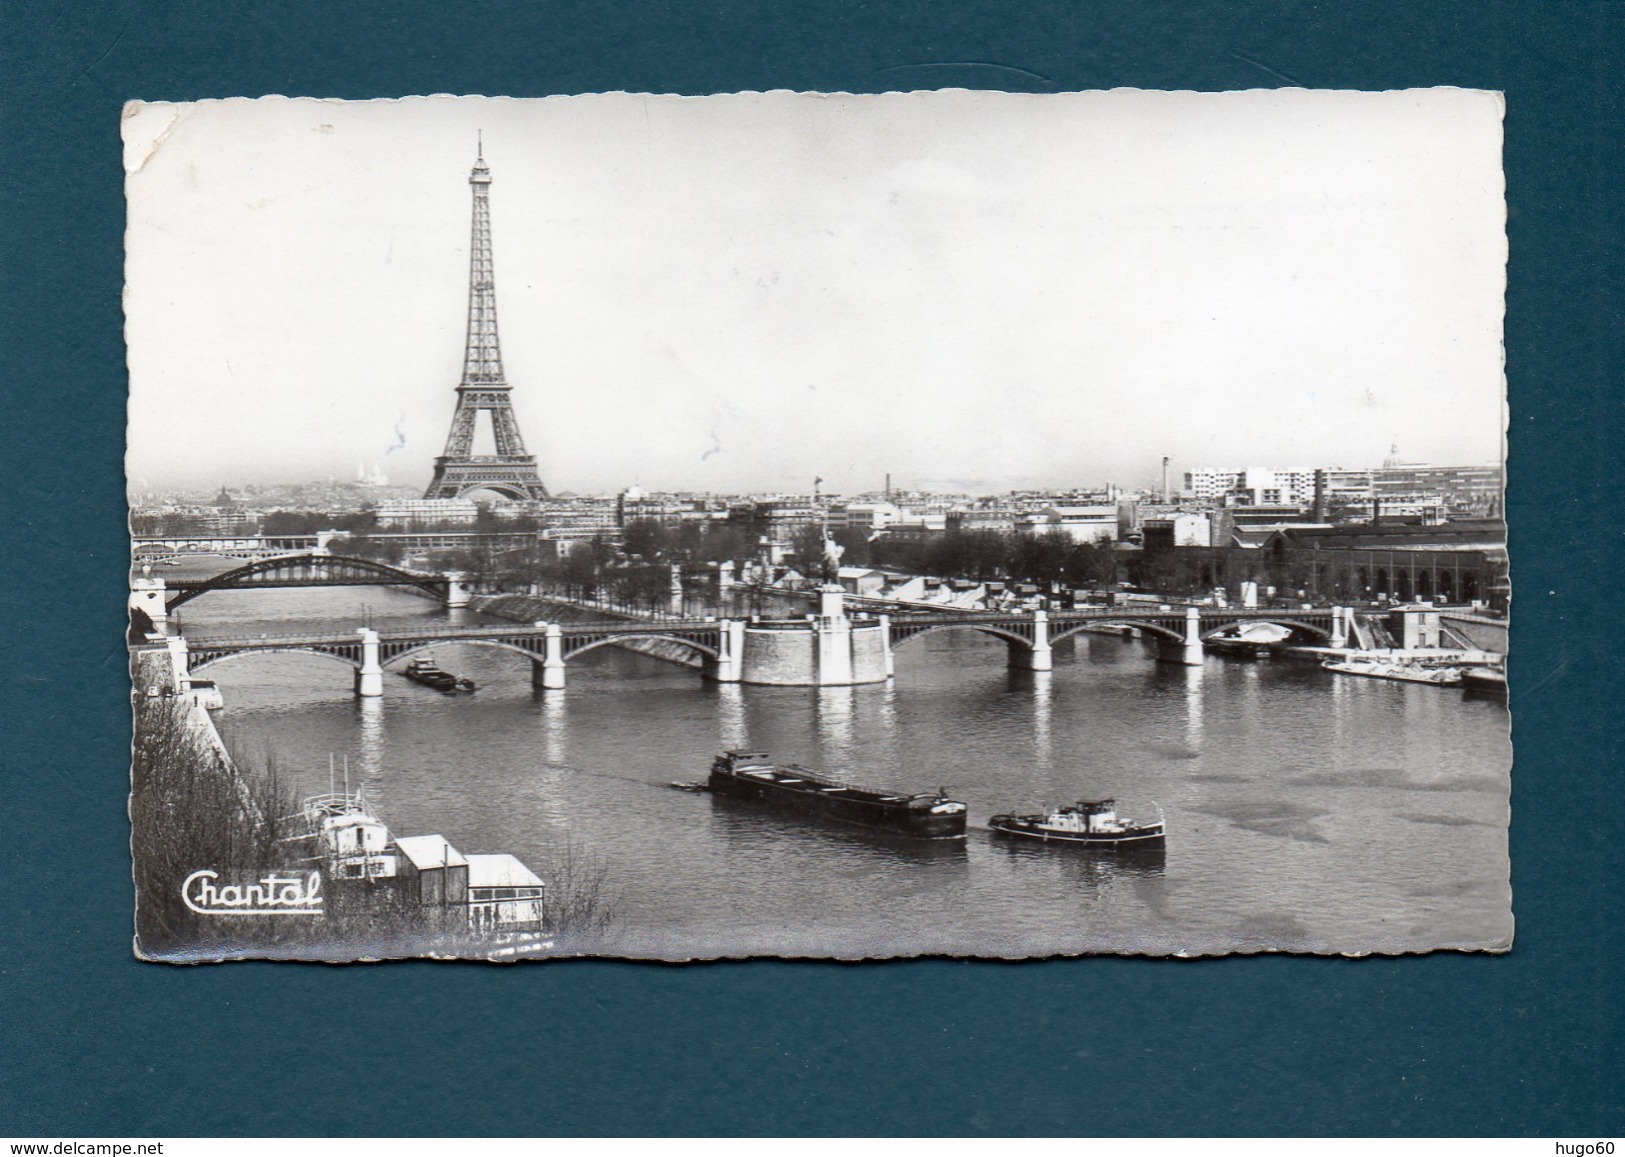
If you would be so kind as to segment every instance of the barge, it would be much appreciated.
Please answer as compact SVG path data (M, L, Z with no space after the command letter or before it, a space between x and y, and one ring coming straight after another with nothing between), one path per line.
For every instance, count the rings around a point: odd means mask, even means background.
M471 693L476 690L476 684L470 679L459 677L438 667L431 658L418 658L410 661L403 672L406 678L448 694Z
M1463 679L1461 667L1412 661L1408 662L1384 661L1367 658L1352 657L1345 660L1325 660L1321 665L1323 669L1332 672L1398 681L1439 685L1460 685Z
M925 839L963 839L966 831L966 804L948 799L944 790L933 793L914 793L859 786L824 776L794 764L775 764L767 752L727 751L719 755L712 765L706 788L714 794L885 832Z
M998 814L989 819L988 826L996 834L1013 837L1108 848L1161 847L1165 839L1165 822L1161 817L1155 822L1139 823L1126 817L1117 817L1114 799L1081 800L1075 804L1062 806L1042 815Z

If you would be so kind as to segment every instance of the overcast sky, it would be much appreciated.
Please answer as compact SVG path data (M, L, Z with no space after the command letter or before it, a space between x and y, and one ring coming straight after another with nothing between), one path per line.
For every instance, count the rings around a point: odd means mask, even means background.
M472 165L480 130L489 167L501 344L519 423L550 490L589 493L625 488L738 491L879 489L888 470L897 486L979 491L1153 481L1167 453L1174 473L1204 465L1376 466L1395 442L1405 460L1455 465L1498 461L1504 428L1501 335L1505 251L1500 98L1456 89L1369 94L1285 91L1215 94L1138 92L1032 95L955 91L853 97L780 93L690 98L617 94L527 101L437 98L367 103L274 99L132 106L124 119L130 217L126 306L131 365L129 472L137 488L353 478L358 462L381 465L393 482L424 486L445 441L462 366Z

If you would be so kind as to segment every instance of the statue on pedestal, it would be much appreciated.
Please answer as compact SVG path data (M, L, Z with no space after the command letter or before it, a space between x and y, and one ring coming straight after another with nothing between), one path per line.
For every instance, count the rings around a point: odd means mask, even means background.
M826 584L838 584L839 576L840 560L846 550L831 537L826 527L824 532L823 555L823 578Z

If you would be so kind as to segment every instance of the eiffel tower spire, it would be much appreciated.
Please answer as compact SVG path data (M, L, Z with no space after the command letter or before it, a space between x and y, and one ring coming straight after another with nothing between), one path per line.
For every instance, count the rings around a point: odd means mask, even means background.
M469 178L473 198L467 331L462 379L456 388L457 402L444 454L436 459L434 474L425 498L454 498L478 489L489 489L517 499L542 499L548 496L537 472L535 457L527 453L511 404L511 386L507 383L502 363L498 331L489 204L490 171L483 158L483 143L480 139L477 158ZM490 413L496 454L474 455L473 443L478 414L482 410Z

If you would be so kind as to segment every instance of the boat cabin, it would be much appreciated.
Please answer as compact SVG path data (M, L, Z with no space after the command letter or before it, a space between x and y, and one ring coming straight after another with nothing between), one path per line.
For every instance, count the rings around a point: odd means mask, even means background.
M1115 811L1115 799L1109 798L1098 800L1080 800L1075 805L1061 807L1047 819L1045 826L1062 830L1090 833L1113 831L1120 828Z
M729 772L751 771L755 770L769 771L774 768L770 753L758 751L726 750L718 760Z
M387 826L372 816L361 812L325 816L318 834L318 851L329 863L334 876L339 879L377 879L393 877L397 874L397 857L388 851L391 837Z

